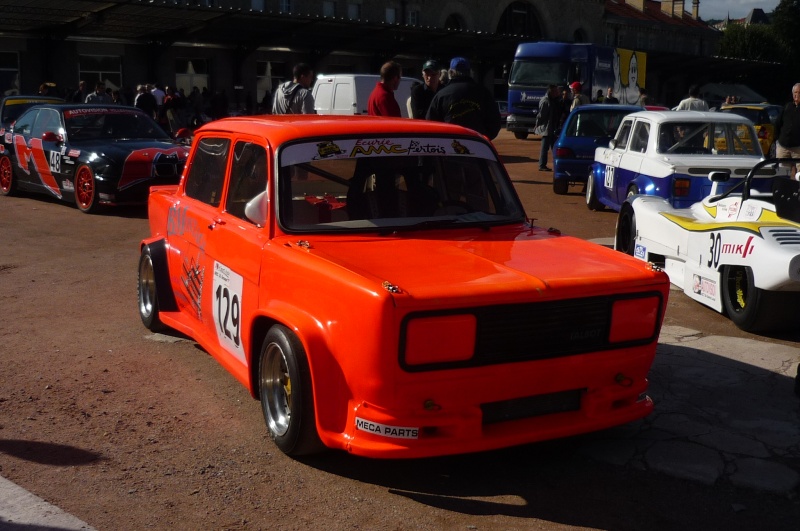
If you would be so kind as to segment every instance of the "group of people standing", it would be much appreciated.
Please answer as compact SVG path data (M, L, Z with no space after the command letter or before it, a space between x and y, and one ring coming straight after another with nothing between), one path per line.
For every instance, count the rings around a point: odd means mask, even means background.
M491 139L495 138L500 131L502 123L498 107L491 92L471 78L471 68L467 58L456 57L451 60L446 76L442 75L438 63L432 59L423 63L422 74L423 82L416 85L411 89L410 99L406 102L410 118L452 123L469 128ZM382 66L380 72L381 78L369 98L367 107L369 115L401 117L400 103L396 99L394 93L399 87L402 74L402 67L392 60Z
M462 57L452 58L446 78L450 81L444 83L437 62L430 59L424 63L422 71L423 82L412 88L409 101L404 103L408 109L410 118L424 119L458 124L474 130L493 140L501 129L501 119L498 107L490 91L472 79L469 61ZM273 99L272 114L314 114L314 100L311 90L313 71L307 64L299 63L293 69L293 79L278 86ZM367 114L375 116L402 117L401 107L395 96L402 78L402 66L394 61L388 61L381 66L379 80L371 93L367 103Z

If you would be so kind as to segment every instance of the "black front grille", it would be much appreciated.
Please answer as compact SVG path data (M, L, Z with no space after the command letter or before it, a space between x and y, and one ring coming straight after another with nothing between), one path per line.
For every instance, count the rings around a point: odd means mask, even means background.
M630 342L610 344L609 339L613 303L626 296L608 296L569 300L481 307L440 312L422 312L408 315L403 321L399 354L401 367L410 372L445 369L545 359L624 347L651 342L655 337ZM407 365L404 360L406 327L410 319L468 312L476 316L477 325L474 356L467 361L435 363L424 365ZM662 297L657 291L634 295L638 297ZM658 333L657 327L653 336Z
M478 321L475 354L475 360L482 364L537 359L559 356L601 348L608 338L612 299L575 300L482 308L474 312Z

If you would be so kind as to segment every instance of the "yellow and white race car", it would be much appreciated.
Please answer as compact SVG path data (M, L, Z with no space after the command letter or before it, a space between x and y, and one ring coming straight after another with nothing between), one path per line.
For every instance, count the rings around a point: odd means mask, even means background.
M786 328L800 323L797 309L800 304L800 182L789 177L772 177L772 192L757 192L753 186L754 181L765 177L765 167L800 162L796 159L773 159L758 162L741 183L722 194L717 193L718 184L731 178L728 171L711 171L708 178L713 182L710 195L686 208L673 208L665 198L641 195L632 196L622 205L617 222L615 248L643 260L662 266L673 284L681 288L691 298L727 315L740 328L747 331L760 331Z

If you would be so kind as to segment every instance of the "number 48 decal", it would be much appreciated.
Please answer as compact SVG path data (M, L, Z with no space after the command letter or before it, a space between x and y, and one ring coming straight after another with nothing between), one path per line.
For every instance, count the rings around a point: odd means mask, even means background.
M59 173L61 172L60 168L61 164L61 156L58 151L52 150L54 151L50 151L49 160L49 165L51 173Z
M213 288L213 315L217 338L221 345L236 358L245 364L245 356L242 341L241 319L242 313L242 297L243 281L242 277L223 264L215 261L214 265Z

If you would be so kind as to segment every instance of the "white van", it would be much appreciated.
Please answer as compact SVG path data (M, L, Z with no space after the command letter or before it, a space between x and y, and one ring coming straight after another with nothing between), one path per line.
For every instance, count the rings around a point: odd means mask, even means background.
M367 106L368 99L376 84L380 79L380 75L358 74L336 74L332 75L318 75L312 91L314 97L316 113L324 115L368 115ZM399 105L403 117L409 117L407 103L412 85L422 81L409 77L402 77L399 87L395 93L395 97Z

